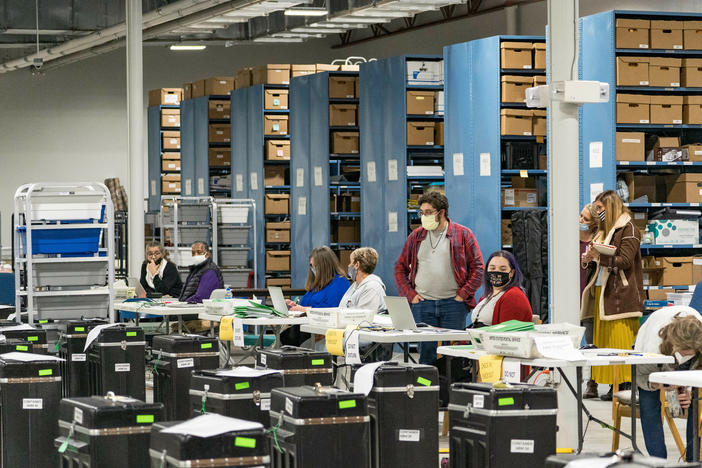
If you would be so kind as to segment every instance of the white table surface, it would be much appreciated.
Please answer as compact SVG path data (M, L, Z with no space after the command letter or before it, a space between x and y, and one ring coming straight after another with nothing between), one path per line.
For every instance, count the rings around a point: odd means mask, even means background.
M684 371L678 371L656 372L649 374L649 382L654 383L673 385L694 387L698 388L702 387L702 370L688 370Z
M359 339L371 342L380 343L404 343L442 341L461 341L470 339L469 333L461 330L452 330L449 332L432 332L430 327L422 327L420 331L404 330L374 331L361 329L359 332ZM325 335L328 328L323 326L317 325L307 324L302 326L300 331L320 335Z
M505 360L517 361L522 364L537 367L574 367L616 365L665 364L674 362L674 357L656 354L617 356L600 356L597 354L622 353L629 353L633 351L629 350L609 349L593 349L591 350L582 350L585 360L572 361L547 358L538 358L532 359L511 357L505 356ZM489 354L485 351L472 349L461 349L451 346L440 346L437 350L437 354L478 360L482 356Z
M281 318L244 318L240 319L243 325L260 326L273 326L296 325L302 325L307 323L308 319L305 317L295 317L285 318L279 317ZM201 319L216 322L220 322L222 318L226 316L202 312L197 315Z
M155 305L155 303L141 302L126 302L114 304L114 310L164 316L171 316L197 314L201 313L205 310L204 306L190 307L181 307L161 305Z

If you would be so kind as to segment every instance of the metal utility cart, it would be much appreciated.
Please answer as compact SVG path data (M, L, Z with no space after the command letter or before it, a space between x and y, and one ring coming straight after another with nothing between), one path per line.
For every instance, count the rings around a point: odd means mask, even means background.
M113 291L115 258L114 237L114 215L110 192L103 183L91 182L56 183L49 182L20 185L15 194L14 229L16 320L21 321L22 298L25 297L28 322L51 319L60 320L82 318L107 317L114 322Z
M202 241L214 246L216 227L216 219L213 219L212 213L213 197L200 197L162 196L159 219L160 231L160 241L170 253L174 262L177 266L183 281L187 275L187 270L191 263L191 244L196 241ZM217 263L217 252L213 250L213 261Z

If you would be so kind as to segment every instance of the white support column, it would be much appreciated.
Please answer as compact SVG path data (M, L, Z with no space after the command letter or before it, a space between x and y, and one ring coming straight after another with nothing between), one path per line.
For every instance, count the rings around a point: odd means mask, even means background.
M552 102L550 107L548 141L549 148L548 195L550 209L548 219L549 247L550 315L552 323L566 323L579 324L579 239L578 235L579 197L579 146L578 105ZM549 82L577 79L577 34L578 0L548 0L548 18ZM574 398L563 382L558 391L558 447L577 448L577 429L575 423L577 416L576 403ZM575 370L567 374L570 381L575 385L582 384L575 381Z
M126 15L127 33L126 37L127 89L128 146L129 168L129 187L128 228L129 276L139 277L144 245L144 158L143 85L142 30L142 0L126 0Z

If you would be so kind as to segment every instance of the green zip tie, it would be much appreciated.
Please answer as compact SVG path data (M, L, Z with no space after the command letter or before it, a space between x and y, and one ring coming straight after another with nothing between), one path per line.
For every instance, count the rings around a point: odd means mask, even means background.
M55 347L55 351L57 352L59 351L62 338L60 335L59 338L56 343Z
M71 438L74 433L75 425L75 421L71 426L68 434L66 438L63 443L59 446L58 451L58 453L63 454L67 449L69 445L69 442Z
M153 368L153 372L155 375L159 375L159 373L157 369L157 366L160 360L160 351L162 351L163 350L159 350L159 354L157 354L156 359L154 362Z
M279 429L280 423L279 423L274 426L273 426L269 429L266 430L266 432L271 434L273 439L276 450L280 453L284 453L282 449L280 448L277 437L277 430Z

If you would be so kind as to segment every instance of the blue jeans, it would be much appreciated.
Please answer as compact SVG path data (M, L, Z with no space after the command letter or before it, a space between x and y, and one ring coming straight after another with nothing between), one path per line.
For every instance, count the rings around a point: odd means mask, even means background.
M438 300L425 300L412 305L412 312L416 322L423 322L429 325L444 328L461 330L465 329L468 310L465 302L460 302L452 298ZM420 364L425 364L434 365L436 361L436 356L437 342L422 342L419 344L420 354Z
M660 390L653 391L649 391L639 388L639 398L641 422L646 448L650 456L663 458L667 458L667 453L661 416ZM686 436L687 448L686 455L687 461L692 461L693 431L694 418L691 409L688 409L688 415L686 429Z

